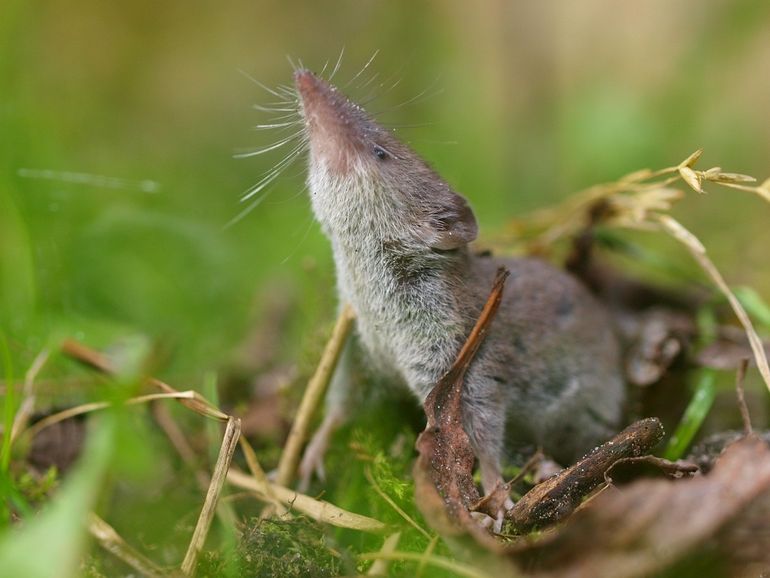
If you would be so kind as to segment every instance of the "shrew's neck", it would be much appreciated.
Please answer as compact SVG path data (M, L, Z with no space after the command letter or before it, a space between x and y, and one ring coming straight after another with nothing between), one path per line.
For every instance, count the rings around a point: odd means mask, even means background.
M421 247L411 247L400 241L384 241L371 234L362 234L353 241L346 235L344 240L332 237L340 297L351 303L356 313L359 334L374 363L399 374L418 395L424 397L430 387L450 365L467 330L468 318L466 312L467 276L470 256L465 248L451 252L437 252Z

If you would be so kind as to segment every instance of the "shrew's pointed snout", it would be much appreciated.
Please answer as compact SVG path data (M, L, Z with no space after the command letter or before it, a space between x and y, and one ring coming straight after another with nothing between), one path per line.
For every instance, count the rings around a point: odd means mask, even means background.
M304 69L300 69L294 72L294 82L298 92L303 101L307 100L312 95L317 93L319 89L320 81L310 70Z
M311 155L317 160L326 163L330 168L341 172L349 170L355 159L363 150L364 135L368 121L364 112L354 104L336 88L306 69L299 69L294 74L294 82L301 104L302 115L304 119L310 144Z

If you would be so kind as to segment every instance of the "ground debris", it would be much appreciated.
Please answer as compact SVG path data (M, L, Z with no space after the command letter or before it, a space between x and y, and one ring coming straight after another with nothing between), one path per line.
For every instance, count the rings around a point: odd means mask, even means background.
M659 442L663 435L663 427L656 418L648 418L636 422L604 444L596 448L577 463L539 484L522 497L506 515L507 520L511 520L514 532L521 533L551 525L564 519L571 514L586 496L605 481L605 475L616 462L622 459L642 456Z
M512 553L520 565L539 578L553 577L588 578L632 578L653 575L698 558L719 559L721 563L710 568L701 576L756 576L770 568L770 468L770 449L753 435L732 444L719 459L711 474L681 481L643 480L618 491L605 492L594 499L590 507L582 509L559 530Z

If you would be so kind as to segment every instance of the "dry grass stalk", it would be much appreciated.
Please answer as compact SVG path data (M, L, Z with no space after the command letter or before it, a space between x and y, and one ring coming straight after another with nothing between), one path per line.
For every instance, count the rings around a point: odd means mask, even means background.
M166 578L171 575L162 569L128 544L123 539L109 524L97 515L92 513L89 522L89 532L94 537L101 547L112 554L139 573L148 578Z
M36 379L43 367L49 359L50 353L47 348L41 351L35 358L25 375L23 391L23 400L18 409L14 419L11 431L10 442L12 445L22 431L27 427L30 418L34 410L35 400L35 383Z
M745 399L744 384L745 376L748 364L748 359L743 359L739 364L736 376L736 392L738 404L741 415L744 428L744 435L749 436L753 435L753 428L747 404Z
M374 562L366 574L368 576L387 576L390 560L383 558L381 558L374 561ZM401 532L395 532L386 538L380 551L380 553L389 554L395 552L401 536Z
M460 576L468 578L495 578L490 574L485 572L470 565L460 563L450 559L434 555L426 556L422 553L413 552L395 551L391 552L379 551L380 552L365 553L358 555L359 560L380 560L403 561L413 561L418 562L425 561L430 565L450 571Z
M187 576L191 576L194 571L198 557L204 545L211 523L216 512L217 506L240 435L240 418L230 417L227 423L221 447L204 503L189 546L181 567L182 573Z
M228 481L233 485L242 489L248 490L259 499L263 501L270 501L269 492L284 505L317 521L330 524L339 527L372 533L381 533L387 530L387 526L378 520L347 511L330 503L313 498L276 484L261 485L255 478L233 468L228 474Z
M273 491L268 478L264 470L259 463L258 459L254 450L248 441L245 437L240 437L240 444L250 472L252 476L258 484L265 489L265 494L269 502L276 508L279 515L286 515L288 511L278 498Z
M770 203L770 178L759 185L751 185L757 180L747 175L725 172L718 166L703 171L693 168L703 153L698 149L678 165L654 171L646 169L626 175L616 182L597 185L575 195L559 206L539 211L532 217L518 223L519 235L532 237L530 250L541 251L558 240L581 231L591 222L600 222L621 227L644 229L663 230L684 245L726 298L745 331L758 367L766 386L770 391L770 369L761 340L757 334L748 315L708 256L705 248L698 238L668 214L674 202L683 197L682 193L671 186L681 180L696 192L703 193L703 182L709 182L735 189L753 193ZM601 206L601 215L593 214Z
M668 212L676 201L683 197L682 192L671 185L683 182L691 189L703 194L703 183L708 182L735 189L753 193L770 203L770 178L757 186L753 177L735 173L723 172L719 166L703 171L693 168L702 155L702 150L697 150L678 165L657 170L643 169L621 177L618 181L596 185L570 196L566 201L554 207L543 209L513 222L514 239L508 238L492 243L496 245L510 246L523 238L530 252L541 252L559 240L583 230L594 217L591 210L600 204L605 205L601 221L619 226L646 229L655 228L650 218L653 211Z
M164 432L175 449L184 462L195 474L198 485L205 492L210 482L210 476L199 467L198 460L194 451L176 422L172 418L166 405L162 404L153 404L152 411L156 421Z
M420 578L425 570L428 563L428 559L431 557L440 538L439 534L435 534L431 540L425 550L422 554L422 557L418 565L416 572L416 578Z
M193 575L198 556L203 547L214 515L218 509L219 498L240 436L240 419L225 414L198 393L192 390L181 392L155 378L150 377L147 381L164 392L131 398L127 403L144 403L161 399L176 399L188 408L206 417L226 422L225 432L216 464L209 483L205 500L189 546L181 567L183 575ZM86 364L108 374L113 374L114 370L108 358L100 353L74 341L68 341L61 347L65 353ZM106 403L87 404L92 410L107 407ZM69 411L83 409L83 405Z
M280 458L276 481L279 486L288 486L292 482L298 466L302 449L308 435L313 414L323 397L351 327L354 316L352 308L346 304L339 315L331 336L325 348L318 366L307 386Z
M153 377L148 377L147 381L153 386L179 400L181 404L195 412L222 422L227 422L230 416L224 413L198 393L194 391L180 392L164 382ZM107 356L80 343L73 340L67 340L61 345L62 352L76 360L109 375L115 375L115 369Z
M704 271L706 272L726 298L743 327L749 341L758 368L769 391L770 391L770 370L762 341L758 335L746 311L730 289L719 271L707 255L705 248L695 235L694 235L677 221L668 215L657 215L657 219L665 231L684 245L690 252Z
M37 434L42 430L54 424L76 416L112 407L114 404L107 402L91 402L66 409L41 419L26 430L27 434L32 437ZM135 405L163 399L171 399L184 400L195 399L199 394L191 390L186 391L177 391L166 393L149 394L132 398L125 401L125 405Z

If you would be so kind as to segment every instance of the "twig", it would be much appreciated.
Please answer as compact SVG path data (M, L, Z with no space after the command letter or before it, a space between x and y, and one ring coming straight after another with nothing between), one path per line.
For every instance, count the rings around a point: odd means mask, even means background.
M387 530L388 526L378 520L350 512L324 501L318 500L285 487L274 484L263 485L257 482L254 477L233 468L228 474L228 482L237 487L251 491L259 499L263 501L271 501L268 490L284 505L317 521L330 524L339 527L374 533L381 533Z
M302 447L307 438L311 420L313 413L321 400L325 392L351 327L354 316L352 308L346 304L341 312L315 372L309 381L293 424L282 452L278 467L276 481L279 486L289 486L294 477L300 458Z
M89 523L89 532L94 537L101 547L147 578L168 578L169 574L124 541L111 525L95 514L91 513Z
M753 434L753 429L749 412L744 393L744 383L746 372L748 365L748 359L742 359L738 367L736 378L736 388L737 400L743 423L745 436L749 436Z
M231 416L227 422L224 436L207 495L181 568L183 574L189 577L193 574L199 553L202 549L212 521L216 511L218 502L240 434L240 419Z

